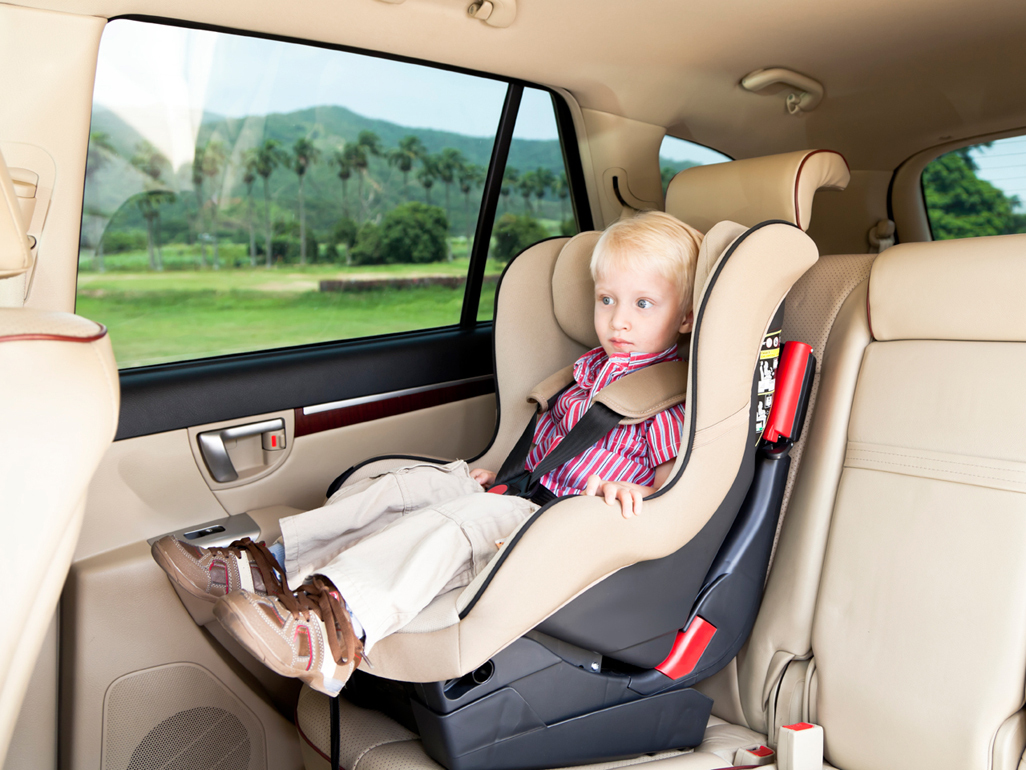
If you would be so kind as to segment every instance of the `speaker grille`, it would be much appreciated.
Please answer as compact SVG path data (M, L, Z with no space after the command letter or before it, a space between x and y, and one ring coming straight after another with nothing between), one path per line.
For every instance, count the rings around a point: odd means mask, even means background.
M208 670L193 664L173 664L131 673L118 679L108 689L104 705L103 769L110 770L266 770L266 757L263 729L257 717Z

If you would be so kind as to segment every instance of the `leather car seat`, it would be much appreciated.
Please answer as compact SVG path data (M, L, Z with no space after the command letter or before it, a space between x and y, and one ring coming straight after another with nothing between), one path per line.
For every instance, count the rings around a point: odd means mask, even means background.
M73 314L4 306L0 310L0 422L3 440L0 445L0 517L4 526L6 575L5 622L0 625L0 757L5 756L33 667L60 596L81 527L87 484L115 434L119 405L118 376L111 345L103 326ZM8 168L0 155L0 282L30 272L33 258Z
M629 531L595 499L567 498L544 508L526 524L469 587L440 597L401 632L380 642L373 651L373 675L408 682L457 682L485 666L498 652L533 629L576 650L591 650L632 666L652 667L673 645L675 629L682 627L701 581L751 483L755 426L752 370L765 334L790 286L816 259L815 245L793 224L808 226L812 197L819 187L844 188L849 173L838 154L815 151L735 163L751 168L751 179L728 163L710 167L697 182L692 168L675 177L667 196L668 210L686 221L716 221L716 205L745 223L722 222L709 231L701 253L696 295L698 322L691 342L687 408L691 425L687 448L680 453L672 480L651 499L637 529ZM591 326L592 287L586 266L598 234L584 233L571 239L553 239L526 250L506 269L497 295L495 341L500 420L492 445L475 463L499 467L533 409L525 398L535 384L596 344ZM326 714L326 699L306 690L301 698L298 725L304 736L320 732L308 722ZM647 618L666 609L651 597L662 592L685 604L682 616L672 616L656 634ZM350 471L349 480L379 473L411 458L381 458ZM693 542L701 545L688 554L698 584L679 589L691 579L685 563L672 558ZM606 625L581 628L576 623L600 612L605 612ZM710 184L720 199L680 188ZM344 752L367 744L350 730ZM647 580L661 563L674 567L656 581ZM541 338L552 342L526 350L522 340ZM762 212L785 221L764 224Z

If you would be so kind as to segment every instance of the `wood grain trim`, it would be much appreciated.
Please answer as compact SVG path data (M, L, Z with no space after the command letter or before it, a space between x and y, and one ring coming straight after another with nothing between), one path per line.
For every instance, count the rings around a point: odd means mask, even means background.
M96 334L86 337L37 333L18 334L6 336L0 336L0 343L4 342L21 341L55 341L64 342L87 343L93 342L103 338L107 333L107 329L105 326L98 324L99 330Z
M302 436L445 404L495 392L494 379L488 379L444 386L414 394L402 395L362 404L352 405L306 415L303 408L295 408L295 438Z

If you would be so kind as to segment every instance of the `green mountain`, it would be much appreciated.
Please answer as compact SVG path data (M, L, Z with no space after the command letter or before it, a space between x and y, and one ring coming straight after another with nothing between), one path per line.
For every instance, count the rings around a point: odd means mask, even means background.
M137 202L139 192L165 188L177 193L177 200L160 206L160 238L162 242L193 242L199 232L213 231L211 217L216 199L218 238L248 243L251 210L258 243L262 243L264 206L263 183L259 176L249 191L243 180L244 152L272 138L289 152L299 138L311 139L321 156L309 167L304 185L307 228L319 240L326 240L345 211L356 221L378 221L387 211L406 200L426 201L447 208L451 234L462 234L476 221L481 195L480 185L464 196L456 183L447 188L439 179L428 192L417 180L416 166L405 185L402 174L382 156L371 157L362 180L356 170L344 186L331 159L334 152L367 131L375 133L384 152L409 135L418 137L430 155L449 147L459 151L465 161L487 169L494 139L421 128L413 128L366 117L339 106L321 106L293 112L235 118L205 113L196 142L200 148L217 139L227 149L228 161L218 175L204 178L200 196L193 188L191 162L173 169L168 162L155 180L131 164L144 142L141 134L108 109L94 108L85 205L84 245L94 246L103 230L145 231L146 224ZM298 177L289 167L280 165L269 178L269 207L276 234L291 235L298 232ZM525 173L542 167L559 176L564 168L559 140L535 141L513 140L507 165ZM551 189L526 203L520 191L513 189L500 202L500 214L509 211L557 221L570 215L569 200L560 200ZM109 149L103 149L95 139L97 134L105 135ZM662 167L687 165L661 159ZM203 222L197 215L201 201L205 201Z

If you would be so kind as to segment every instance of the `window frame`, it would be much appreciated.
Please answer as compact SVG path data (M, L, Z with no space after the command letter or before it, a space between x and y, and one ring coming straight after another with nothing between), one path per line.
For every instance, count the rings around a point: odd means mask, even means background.
M255 356L307 351L320 356L334 349L339 352L373 343L455 331L469 333L481 327L491 328L491 320L477 321L490 239L500 195L501 184L516 124L523 88L532 88L549 94L553 102L558 138L569 185L571 205L579 231L593 228L584 173L571 110L564 97L550 88L519 79L406 56L343 45L145 14L124 14L107 19L107 23L123 20L241 36L354 54L432 68L504 83L507 89L498 124L484 184L459 320L453 324L406 331L324 341L220 355L192 358L119 370L122 388L131 387L133 378L141 381L152 381L152 376L166 371L176 379L192 367L206 369L208 364L226 363L235 359L247 369L246 363ZM76 308L78 297L78 265L76 261ZM80 232L85 213L83 200L83 211L79 221ZM565 137L574 138L568 148Z

